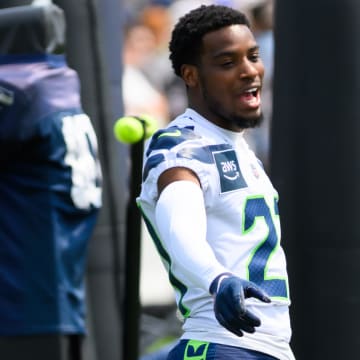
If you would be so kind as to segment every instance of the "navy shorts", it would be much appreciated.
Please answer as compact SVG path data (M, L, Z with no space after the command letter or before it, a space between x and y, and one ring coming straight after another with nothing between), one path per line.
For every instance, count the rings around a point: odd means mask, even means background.
M181 340L168 354L167 360L243 360L278 360L277 358L260 352L242 348L220 344L194 340Z

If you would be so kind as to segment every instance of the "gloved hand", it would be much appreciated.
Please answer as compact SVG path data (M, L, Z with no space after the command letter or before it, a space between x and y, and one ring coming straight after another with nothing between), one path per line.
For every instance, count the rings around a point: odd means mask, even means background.
M255 284L237 277L231 274L222 274L213 281L210 287L210 292L214 297L214 310L216 318L222 326L238 336L243 336L243 331L250 333L255 333L255 327L260 326L261 322L259 318L246 309L245 298L254 297L266 303L271 302L270 298Z

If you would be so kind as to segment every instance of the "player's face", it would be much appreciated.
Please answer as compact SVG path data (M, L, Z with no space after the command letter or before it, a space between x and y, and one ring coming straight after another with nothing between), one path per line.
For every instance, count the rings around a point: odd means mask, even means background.
M259 55L259 48L249 28L244 25L234 25L206 34L203 39L203 45L200 63L197 67L198 75L198 85L195 93L197 110L209 120L218 125L229 130L238 131L244 128L254 127L260 124L262 117L260 96L264 71L264 67Z

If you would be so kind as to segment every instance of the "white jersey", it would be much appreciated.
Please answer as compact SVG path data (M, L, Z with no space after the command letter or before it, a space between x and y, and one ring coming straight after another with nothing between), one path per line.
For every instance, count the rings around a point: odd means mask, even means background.
M184 318L182 338L219 343L247 348L266 353L282 360L294 359L289 344L291 333L289 317L289 291L285 257L280 244L280 226L278 208L278 195L255 155L249 148L241 133L231 132L218 127L202 117L192 109L187 109L185 113L171 122L166 129L158 131L147 144L145 151L142 191L137 200L149 230L165 266L169 272L169 279L174 288L178 307ZM188 274L178 271L177 259L169 256L168 243L159 237L155 217L155 207L158 196L157 189L157 181L160 174L167 169L179 166L193 170L200 180L206 209L207 223L207 240L221 267L239 277L257 283L271 298L272 302L268 304L252 298L246 299L248 309L261 319L261 325L254 334L244 333L243 337L236 336L220 325L216 319L213 310L213 300L209 293L208 284L215 278L204 279L204 286L193 287L194 282Z

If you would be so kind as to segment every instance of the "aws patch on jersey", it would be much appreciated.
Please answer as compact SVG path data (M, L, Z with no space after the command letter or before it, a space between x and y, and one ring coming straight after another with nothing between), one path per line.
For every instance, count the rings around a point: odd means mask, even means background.
M221 193L237 190L242 188L247 187L247 185L242 175L235 151L231 149L227 150L213 152L214 159L219 173L221 189Z

